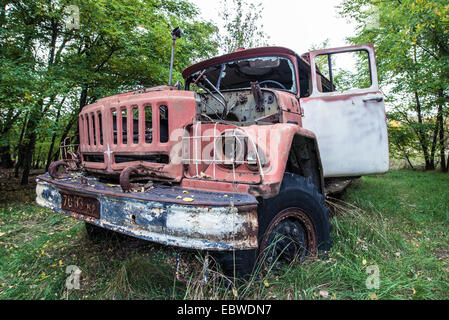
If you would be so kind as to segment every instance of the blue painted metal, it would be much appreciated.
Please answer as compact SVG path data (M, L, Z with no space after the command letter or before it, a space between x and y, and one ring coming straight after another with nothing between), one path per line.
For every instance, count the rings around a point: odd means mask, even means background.
M55 180L47 174L37 177L37 204L75 218L80 219L98 226L139 238L163 244L195 249L214 250L250 249L257 248L257 234L258 230L257 213L257 200L249 194L228 194L195 190L188 190L177 187L156 186L150 190L139 192L125 193L118 187L100 182L94 178L87 178L87 184L83 185L79 177L71 176L64 179ZM61 209L61 191L72 192L78 195L94 195L100 201L100 219ZM185 197L192 198L192 202L183 201Z

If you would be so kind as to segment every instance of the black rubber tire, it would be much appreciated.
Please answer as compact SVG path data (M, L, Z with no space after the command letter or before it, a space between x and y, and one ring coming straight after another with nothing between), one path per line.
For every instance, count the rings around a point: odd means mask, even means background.
M94 240L118 238L118 233L108 229L102 228L96 225L85 222L85 228L89 239Z
M210 253L216 262L220 265L222 270L225 275L233 278L247 278L253 271L257 261L262 240L271 221L275 218L277 214L288 208L297 208L306 213L311 220L315 229L317 252L319 257L325 258L327 252L331 247L331 242L330 233L332 229L332 225L329 221L329 210L325 205L325 201L324 197L310 180L298 175L290 173L285 173L283 179L279 194L272 198L262 201L258 208L258 212L259 232L258 236L259 248L256 250L237 250L233 252L222 252Z
M246 279L250 277L256 264L258 250L236 250L234 251L226 251L210 252L210 254L213 259L218 265L221 272L232 281L236 279Z

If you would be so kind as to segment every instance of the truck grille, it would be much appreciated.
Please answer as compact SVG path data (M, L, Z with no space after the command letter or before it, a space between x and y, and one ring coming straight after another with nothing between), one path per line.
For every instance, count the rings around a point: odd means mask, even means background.
M109 151L112 155L110 161L112 165L136 161L169 164L169 157L167 153L159 153L155 154L152 145L159 144L166 144L169 140L169 111L167 105L161 105L157 107L151 104L144 104L139 106L135 105L115 107L106 109L100 107L96 110L81 113L79 117L79 123L81 150L84 161L97 164L105 162ZM109 120L109 125L103 123ZM106 145L110 148L108 152Z

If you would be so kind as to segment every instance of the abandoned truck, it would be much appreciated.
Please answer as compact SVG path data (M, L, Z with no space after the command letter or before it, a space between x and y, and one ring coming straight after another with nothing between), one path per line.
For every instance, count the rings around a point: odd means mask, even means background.
M79 137L76 144L66 143L61 146L62 159L53 163L47 173L37 178L37 204L84 221L89 235L94 236L102 232L117 232L165 245L204 250L211 253L226 274L248 275L262 256L264 261L301 259L327 251L331 248L329 211L325 204L325 196L329 182L372 174L385 173L389 167L387 132L383 95L379 89L373 45L364 45L308 52L300 56L291 50L281 47L268 47L245 49L194 64L183 71L184 89L180 84L148 88L107 97L85 107L79 115ZM355 70L356 76L347 75Z

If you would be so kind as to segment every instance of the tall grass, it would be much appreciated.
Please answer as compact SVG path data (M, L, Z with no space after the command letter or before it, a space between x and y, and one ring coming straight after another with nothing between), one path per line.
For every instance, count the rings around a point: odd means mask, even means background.
M332 213L331 217L333 246L325 260L312 257L300 264L296 262L282 265L259 266L254 275L246 281L232 282L216 269L204 268L206 253L165 247L126 237L93 241L88 238L82 223L36 206L32 200L5 202L0 203L0 299L449 299L449 179L447 175L430 172L394 171L382 176L365 177L354 182L342 198L327 198L327 204ZM67 290L65 284L67 277L65 270L68 265L77 265L81 270L81 290ZM366 288L367 266L378 266L380 280L379 288ZM31 189L29 199L33 199ZM204 281L205 273L208 281Z

